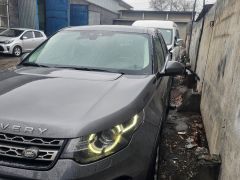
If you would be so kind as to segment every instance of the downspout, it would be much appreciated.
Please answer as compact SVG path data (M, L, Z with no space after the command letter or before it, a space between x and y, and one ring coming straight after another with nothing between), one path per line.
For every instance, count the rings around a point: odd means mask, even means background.
M203 32L205 23L205 19L206 13L203 18L202 27L201 28L199 40L197 50L196 60L194 70L195 74L196 73L197 65L199 56L199 52L202 39ZM203 0L203 9L205 6L205 0Z
M194 17L196 6L196 1L198 0L195 0L193 9L192 13L192 17L191 26L190 37L188 49L187 54L188 52L188 57L190 54L190 49L192 38L193 29L194 19L196 17Z

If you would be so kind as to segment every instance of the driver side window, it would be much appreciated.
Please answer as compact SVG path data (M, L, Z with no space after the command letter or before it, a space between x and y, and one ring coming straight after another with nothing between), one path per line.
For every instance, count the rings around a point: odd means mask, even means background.
M163 68L165 63L165 59L163 51L162 46L158 37L159 36L154 37L155 54L155 55L157 62L159 72L162 68Z
M22 37L23 39L23 37L27 39L32 39L33 37L33 32L31 31L27 31L29 32L24 33Z

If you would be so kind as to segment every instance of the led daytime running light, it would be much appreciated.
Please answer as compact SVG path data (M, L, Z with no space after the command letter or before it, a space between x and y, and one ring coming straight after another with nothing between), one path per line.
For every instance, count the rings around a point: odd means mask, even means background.
M91 152L97 154L107 153L114 149L119 143L121 141L122 135L130 130L136 126L138 121L139 117L138 115L135 115L132 120L131 124L124 128L123 125L121 125L115 126L115 127L117 131L117 136L113 144L108 147L103 148L99 148L94 144L96 140L97 136L96 134L92 134L90 135L88 140L89 144L88 147Z

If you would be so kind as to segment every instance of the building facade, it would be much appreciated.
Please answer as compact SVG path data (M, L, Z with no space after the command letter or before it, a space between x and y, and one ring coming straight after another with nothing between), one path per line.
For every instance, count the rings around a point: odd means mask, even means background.
M113 24L114 20L119 18L120 13L118 12L121 10L127 10L132 7L121 0L74 0L0 0L5 2L3 8L7 9L2 14L0 10L0 16L1 18L0 23L3 22L3 27L15 27L30 28L39 29L45 31L47 35L51 35L60 29L70 26L92 25L107 24Z

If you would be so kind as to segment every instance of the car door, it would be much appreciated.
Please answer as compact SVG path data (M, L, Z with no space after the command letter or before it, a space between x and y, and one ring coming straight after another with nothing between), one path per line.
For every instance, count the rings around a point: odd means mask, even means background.
M34 42L35 44L34 39L33 31L28 31L24 33L21 38L22 42L22 48L23 52L28 52L33 50L34 48Z
M34 38L35 36L34 41L34 48L35 48L41 44L45 39L45 38L42 33L38 31L34 31Z

